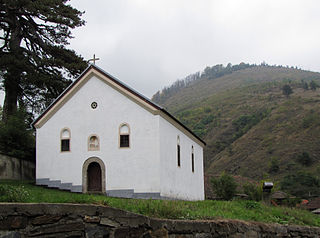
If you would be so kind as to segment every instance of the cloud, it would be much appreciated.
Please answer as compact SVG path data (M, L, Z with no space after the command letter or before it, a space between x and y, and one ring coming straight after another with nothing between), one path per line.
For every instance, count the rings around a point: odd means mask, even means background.
M146 96L150 97L158 90L191 73L197 72L208 66L231 63L236 64L241 62L258 63L265 61L270 64L277 64L298 66L309 70L320 71L319 57L320 49L318 41L320 37L320 14L318 14L320 2L316 0L205 0L114 0L102 1L73 0L68 3L85 13L82 17L87 21L86 25L73 31L74 38L69 47L74 49L86 59L92 58L93 54L100 58L97 65Z

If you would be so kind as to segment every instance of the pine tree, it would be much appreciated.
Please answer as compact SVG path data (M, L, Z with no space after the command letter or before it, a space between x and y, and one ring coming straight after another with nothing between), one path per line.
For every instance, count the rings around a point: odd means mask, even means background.
M18 104L32 112L38 112L51 103L53 99L59 95L71 81L71 78L76 76L87 66L83 59L72 50L66 48L69 39L72 38L71 29L84 25L84 21L81 18L82 12L66 4L68 0L2 0L0 3L0 77L5 94L2 120L6 122L8 118L16 113Z

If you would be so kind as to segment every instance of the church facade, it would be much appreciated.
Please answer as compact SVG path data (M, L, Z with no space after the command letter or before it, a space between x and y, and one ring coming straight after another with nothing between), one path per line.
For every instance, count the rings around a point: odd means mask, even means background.
M103 193L109 196L135 198L162 198L192 200L204 200L203 148L205 143L165 110L138 93L95 65L90 65L32 124L36 130L36 184L44 185L74 192L82 192Z

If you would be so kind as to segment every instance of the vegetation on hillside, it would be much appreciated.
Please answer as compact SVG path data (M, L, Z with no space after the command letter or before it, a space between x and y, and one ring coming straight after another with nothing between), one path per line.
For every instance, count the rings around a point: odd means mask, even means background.
M238 200L232 201L217 201L211 200L192 202L184 201L156 200L126 199L108 197L101 195L78 194L35 186L27 182L7 181L0 181L0 202L28 202L64 203L85 203L105 205L153 217L179 219L237 219L251 221L255 221L271 223L304 225L315 226L320 226L320 217L304 210L285 207L277 207L269 206L259 202Z
M307 181L295 185L305 187L299 191L294 191L292 186L280 186L283 180L287 180L292 175L307 174L309 181L319 180L320 168L320 152L319 148L320 124L320 94L317 86L320 82L320 74L293 68L260 65L237 71L212 80L203 78L198 80L194 83L181 89L164 100L162 105L208 143L205 149L205 171L207 176L216 176L225 171L230 174L249 178L259 181L263 179L269 179L277 183L278 187L298 196L303 197L315 196L319 195L319 185L314 182L308 188ZM289 86L289 91L283 91L285 85Z

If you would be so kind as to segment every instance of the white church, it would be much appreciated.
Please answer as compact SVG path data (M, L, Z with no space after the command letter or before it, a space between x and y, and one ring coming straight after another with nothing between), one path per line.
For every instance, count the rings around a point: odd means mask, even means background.
M74 192L91 193L102 193L108 196L134 198L177 199L190 200L204 200L204 192L203 149L206 143L202 140L165 110L95 65L90 65L32 124L36 130L36 184Z

